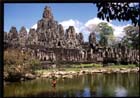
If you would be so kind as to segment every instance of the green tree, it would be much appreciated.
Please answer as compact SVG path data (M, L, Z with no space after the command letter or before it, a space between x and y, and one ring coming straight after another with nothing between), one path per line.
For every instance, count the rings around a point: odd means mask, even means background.
M112 27L110 26L105 22L102 22L98 24L96 29L94 30L99 33L100 37L100 38L99 42L101 46L105 46L112 45L112 41L114 40L113 31L114 31Z
M125 27L124 29L125 35L122 40L122 43L129 47L130 48L140 48L139 41L139 27L137 26L135 27L130 25L130 26Z

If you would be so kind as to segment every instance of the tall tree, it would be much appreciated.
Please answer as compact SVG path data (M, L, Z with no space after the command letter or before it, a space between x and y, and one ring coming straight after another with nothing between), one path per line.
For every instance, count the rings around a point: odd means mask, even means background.
M124 29L125 35L123 39L122 38L122 43L129 47L134 48L140 48L139 41L139 27L137 26L135 27L130 25L130 26L125 27Z
M100 38L99 42L101 46L107 46L113 44L111 43L114 39L113 32L114 31L112 27L110 26L105 22L102 22L98 24L96 30L95 28L96 32L99 32Z

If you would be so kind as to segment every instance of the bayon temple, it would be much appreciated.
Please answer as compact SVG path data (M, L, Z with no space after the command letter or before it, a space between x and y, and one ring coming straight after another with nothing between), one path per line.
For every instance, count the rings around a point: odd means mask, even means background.
M89 40L88 42L84 42L83 35L82 33L76 32L74 27L73 26L69 26L69 28L64 31L63 26L57 22L54 18L50 7L46 6L44 9L43 16L42 14L42 19L37 22L37 29L30 29L28 33L24 26L23 28L22 26L18 33L16 27L11 27L10 31L8 33L4 31L4 49L11 48L20 48L22 52L30 51L31 55L37 58L41 61L43 62L43 61L55 63L57 62L62 63L72 62L73 63L124 63L126 64L131 63L138 64L139 62L139 50L134 49L130 49L122 45L119 46L119 48L107 47L102 47L96 40L96 36L94 32L91 32L89 36Z

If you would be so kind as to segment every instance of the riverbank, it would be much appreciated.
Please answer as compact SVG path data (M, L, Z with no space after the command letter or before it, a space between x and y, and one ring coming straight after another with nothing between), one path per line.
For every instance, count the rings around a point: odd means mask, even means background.
M59 69L49 70L40 70L36 71L36 79L41 78L48 78L50 79L54 77L57 78L64 78L62 79L68 78L72 78L72 77L86 74L90 74L101 73L105 74L118 73L131 73L140 72L139 69L139 67L129 68L123 68L107 67L100 67L98 68L75 68L73 71L73 68L71 68L63 69L63 71L57 70Z
M17 81L19 81L34 80L32 79L46 78L51 79L55 77L56 78L60 78L64 79L69 78L73 78L73 77L82 75L86 74L90 74L93 75L91 74L101 73L105 74L120 73L133 73L140 72L139 69L139 67L137 67L134 65L115 65L103 67L102 65L98 64L82 64L80 65L72 65L75 67L71 67L67 68L66 67L58 68L44 69L34 70L32 74L32 72L28 72L22 75L23 76L19 78L21 79ZM16 78L15 76L14 78ZM8 82L10 82L9 80Z

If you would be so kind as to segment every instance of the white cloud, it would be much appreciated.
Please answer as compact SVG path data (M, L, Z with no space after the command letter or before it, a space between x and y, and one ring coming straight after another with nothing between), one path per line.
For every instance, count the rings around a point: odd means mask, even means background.
M104 20L102 20L96 17L94 18L93 18L87 21L85 24L86 27L90 27L91 25L96 26L100 23L103 22L107 22L105 23L111 24L112 20L111 19L109 23L106 19ZM95 27L94 28L95 30Z
M35 29L36 31L37 27L37 23L35 24L31 27L31 29ZM28 32L29 34L29 30L28 28Z
M36 30L37 28L37 24L34 24L31 28Z
M77 20L70 19L65 21L60 22L60 23L64 28L65 31L69 26L74 26L75 28L76 33L82 32L81 31L83 28L83 23L81 23L81 22Z
M127 91L125 88L121 87L117 87L115 90L115 93L116 97L126 97L128 92Z
M109 23L105 20L102 20L96 17L94 18L93 18L89 20L85 23L85 26L89 32L95 31L96 26L101 22L105 22Z
M121 39L124 35L125 37L125 32L124 34L123 30L125 27L131 25L129 24L125 25L121 26L123 25L117 25L119 26L111 24L110 24L109 23L110 27L111 25L114 30L114 35L117 39Z
M27 28L26 27L27 33L28 34L29 33L29 29Z
M100 23L101 22L108 22L106 20L102 20L96 17L94 18L93 18L89 20L85 23L85 26L87 26L91 24L96 24L96 25Z
M65 30L70 26L74 26L76 33L82 32L84 37L84 40L87 41L89 33L87 29L84 24L85 23L83 23L78 20L68 19L70 20L66 20L59 23L63 26L64 30Z

